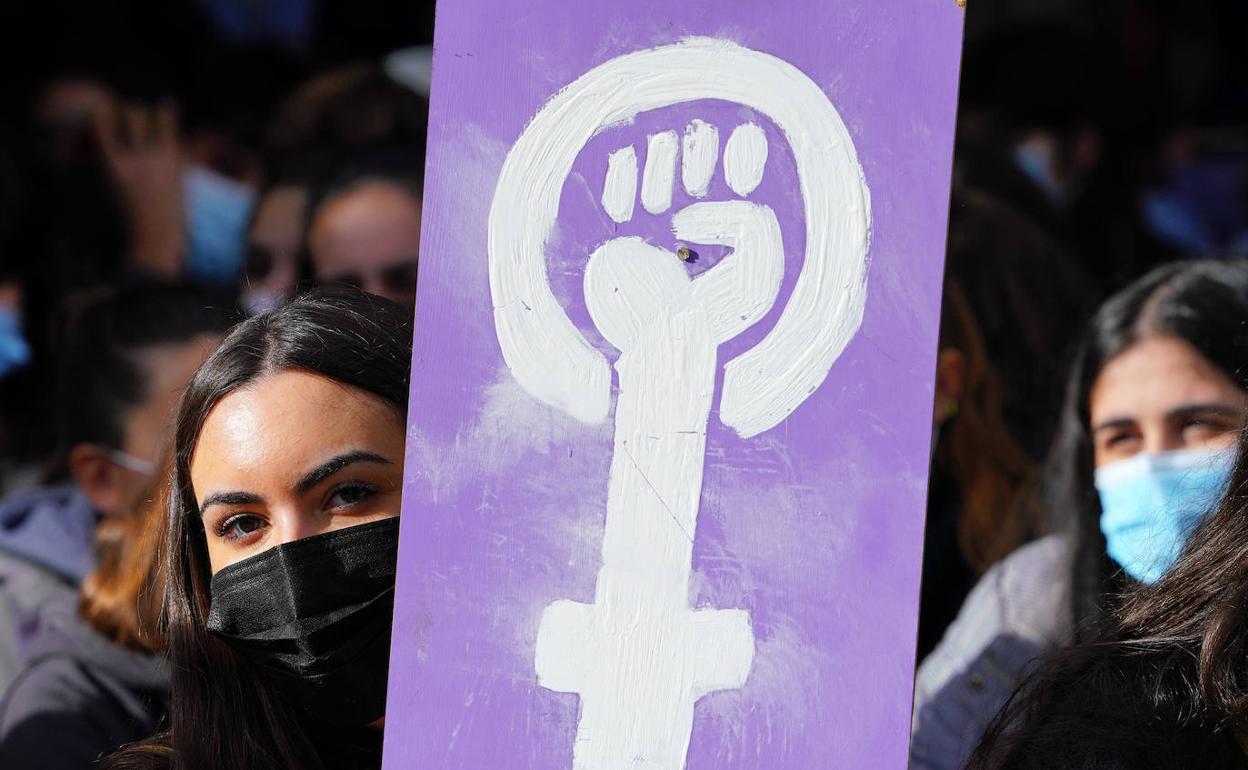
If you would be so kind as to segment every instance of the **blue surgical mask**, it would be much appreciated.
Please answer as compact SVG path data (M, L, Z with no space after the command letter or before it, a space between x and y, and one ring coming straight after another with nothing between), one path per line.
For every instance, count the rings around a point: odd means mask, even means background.
M1101 528L1107 540L1108 553L1130 576L1145 584L1153 583L1173 565L1191 532L1218 502L1226 487L1236 457L1232 449L1198 449L1139 455L1098 468L1095 473L1095 483L1102 507Z
M1051 205L1057 208L1064 208L1070 201L1072 193L1069 185L1057 179L1053 166L1053 152L1051 146L1043 142L1035 141L1021 143L1014 148L1014 160L1018 167L1044 195Z
M187 269L193 277L215 283L229 284L237 280L243 266L246 234L255 201L255 192L247 185L200 166L191 166L184 172L183 187L186 204L186 221L188 252Z
M20 316L15 308L5 305L0 305L0 378L4 377L12 371L21 367L28 363L31 357L31 350L22 333Z

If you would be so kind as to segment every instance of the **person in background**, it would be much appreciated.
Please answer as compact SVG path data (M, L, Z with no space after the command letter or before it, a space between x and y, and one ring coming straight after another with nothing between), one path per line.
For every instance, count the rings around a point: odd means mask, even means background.
M933 649L978 578L992 565L1033 536L1036 523L1023 505L1032 473L1031 462L1006 430L1001 417L1000 398L996 378L986 358L983 341L964 294L954 278L946 279L942 301L939 348L935 385L932 458L925 534L917 657L920 661Z
M30 417L21 415L20 403L30 385L30 366L33 354L26 325L22 284L19 277L11 273L6 276L5 265L0 260L0 495L8 495L34 486L38 471L37 465L24 456L19 446L24 443L22 433Z
M159 653L162 643L157 630L162 587L157 566L157 535L161 509L160 499L149 499L133 512L102 520L96 530L100 559L77 595L58 596L41 607L25 655L25 663L0 702L0 767L75 770L91 766L95 760L123 744L147 737L156 729L168 706L168 668Z
M20 282L10 279L0 278L0 379L29 363L31 351L23 333L22 292Z
M337 155L349 150L380 146L400 146L423 156L428 122L428 102L424 97L392 80L379 63L362 63L332 69L308 79L278 106L267 130L267 146L281 163L319 152Z
M1103 296L1096 284L1086 275L1081 265L1062 247L1016 209L976 189L955 189L951 201L946 274L958 284L983 340L984 352L998 380L1002 417L1007 430L1035 462L1041 460L1049 449L1060 404L1062 371L1073 344Z
M53 180L65 176L68 195L51 189L47 206L70 206L69 215L83 218L102 234L93 241L69 233L69 242L51 250L64 255L61 270L83 270L87 285L125 274L172 279L182 277L225 288L236 281L242 264L242 243L259 179L257 162L237 162L232 156L247 153L220 148L228 139L207 140L204 129L193 130L180 124L180 105L171 97L127 98L103 82L69 77L52 82L36 108L36 121L47 137L46 161ZM60 225L56 213L46 227Z
M68 312L57 400L58 427L67 481L0 502L0 689L8 685L23 662L40 607L55 596L72 595L96 562L94 535L97 520L131 516L151 497L158 455L170 436L172 409L196 367L236 320L234 307L202 289L182 284L141 284L82 297Z
M8 264L1 272L18 276L22 293L24 335L31 350L29 365L0 381L1 454L15 470L7 469L0 487L26 486L56 448L47 425L56 419L51 397L60 354L50 333L67 298L81 292L138 280L193 280L232 291L242 261L242 236L250 205L249 179L230 177L221 152L208 152L202 120L190 121L187 100L177 99L172 69L153 65L146 44L170 39L163 34L125 46L128 56L50 61L44 78L30 76L28 103L15 99L4 132L5 150L0 152L0 259ZM144 26L165 15L163 6L146 10L125 27ZM111 52L122 43L110 36L105 47ZM103 12L95 20L114 22ZM81 22L78 9L68 15Z
M15 371L25 368L30 362L32 351L24 328L25 316L22 275L16 260L18 224L22 213L23 183L14 157L13 141L8 131L0 131L0 383ZM8 457L5 436L5 422L0 412L0 457ZM3 489L4 477L0 474L0 489Z
M105 165L125 211L129 234L127 267L135 273L172 279L182 277L221 287L232 287L242 269L245 232L255 202L254 181L233 178L194 158L179 132L176 107L171 102L153 105L120 102L95 118L96 138Z
M302 262L305 246L305 230L310 192L316 175L311 169L315 165L309 162L297 168L279 173L259 195L257 205L247 232L246 255L241 292L241 303L248 315L255 315L275 308L292 297L302 282L306 281L305 266Z
M966 47L959 101L960 117L956 152L957 176L964 185L987 192L1022 213L1070 251L1096 287L1119 286L1180 253L1148 235L1133 195L1127 192L1139 184L1141 162L1136 153L1145 125L1118 126L1117 121L1135 116L1114 112L1139 106L1118 101L1121 86L1105 63L1114 54L1089 33L1088 26L1037 20L1014 23ZM1146 96L1138 101L1151 107L1149 121L1158 119L1158 100L1166 98L1160 83L1151 83ZM1103 31L1106 40L1117 34L1132 34L1128 27L1144 20L1127 13L1127 30Z
M344 770L379 768L402 488L413 315L399 304L349 288L320 289L240 324L196 372L179 406L164 540L166 588L164 635L173 677L168 731L107 758L102 767L257 770L278 767Z
M1234 442L1248 415L1248 263L1205 261L1162 266L1110 298L1095 315L1074 360L1057 438L1042 484L1042 506L1054 517L1053 534L1024 546L989 570L972 591L954 623L917 672L910 765L914 768L959 768L1031 661L1052 648L1096 634L1124 588L1155 581L1168 567L1194 523L1206 512L1229 473Z
M254 309L270 307L306 284L350 284L413 306L419 237L423 161L428 119L428 100L391 79L379 64L363 63L333 69L309 79L279 106L268 130L268 146L276 167L282 168L264 197L250 230L244 303ZM293 261L288 255L293 243L301 257Z
M403 147L371 151L346 162L322 190L310 208L307 236L307 256L313 282L319 285L348 284L414 308L421 223L421 183L419 161Z
M1248 432L1241 433L1238 459L1221 503L1194 532L1175 565L1154 584L1137 586L1124 600L1116 618L1098 639L1057 652L1023 682L988 730L967 767L971 770L1158 770L1165 768L1200 768L1204 770L1241 770L1248 766L1248 743L1243 726L1248 715L1248 559Z

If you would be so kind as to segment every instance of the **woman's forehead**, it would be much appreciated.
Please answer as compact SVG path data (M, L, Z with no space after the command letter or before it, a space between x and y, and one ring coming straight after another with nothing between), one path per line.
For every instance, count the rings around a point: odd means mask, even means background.
M1170 336L1158 336L1144 339L1130 346L1109 361L1097 376L1089 395L1089 405L1093 424L1109 419L1132 417L1162 416L1180 407L1195 404L1237 403L1248 400L1248 396L1229 376L1186 341Z
M212 478L248 478L254 483L265 474L276 478L303 473L307 465L323 461L326 451L338 448L368 448L400 453L394 460L401 460L403 429L389 404L370 393L307 371L287 370L260 379L227 395L211 410L201 430L191 464L192 481L198 491Z

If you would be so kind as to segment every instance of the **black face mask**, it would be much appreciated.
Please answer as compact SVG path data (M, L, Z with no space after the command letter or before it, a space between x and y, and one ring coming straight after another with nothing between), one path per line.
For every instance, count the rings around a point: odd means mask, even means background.
M212 577L208 629L265 671L287 699L324 722L342 726L370 724L384 715L399 528L398 518L390 518L293 541L223 568Z

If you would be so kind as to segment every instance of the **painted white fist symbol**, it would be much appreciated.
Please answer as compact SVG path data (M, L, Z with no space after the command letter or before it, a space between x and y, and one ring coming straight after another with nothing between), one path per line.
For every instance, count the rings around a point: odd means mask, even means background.
M724 151L724 174L729 187L741 197L750 195L762 180L769 145L763 130L753 123L744 123L732 132ZM671 207L677 157L678 138L674 130L649 136L640 200L646 211L658 215ZM681 145L681 179L686 192L697 199L707 196L719 152L718 128L696 118L686 127ZM638 166L635 148L630 145L610 154L602 199L604 208L614 221L623 223L633 218Z
M611 363L582 334L553 295L547 273L547 252L560 210L560 192L584 147L602 130L629 123L638 114L700 99L738 104L766 118L790 149L806 227L799 273L778 319L759 343L724 363L718 419L742 437L755 436L778 425L818 388L863 320L870 225L870 197L849 131L821 87L790 63L723 39L689 38L673 44L622 55L597 66L554 94L515 141L500 172L489 217L490 280L497 336L506 364L526 392L590 425L608 418L612 393ZM627 350L645 308L668 307L675 291L705 295L687 306L707 311L714 338L723 342L758 320L775 301L781 269L770 267L781 242L769 207L741 200L695 203L673 215L676 236L691 243L723 244L736 237L731 256L692 280L672 253L638 240L612 239L586 267L586 292L599 298L589 307L596 327L621 351ZM681 154L681 182L694 198L704 195L717 162L719 141L695 121L683 137L667 131L647 140L646 167L639 180L636 149L611 154L616 166L604 188L604 208L617 221L628 221L638 198L648 211L670 208L677 154ZM757 127L734 128L723 149L725 181L736 194L754 190L765 167L766 139ZM611 278L616 270L622 298L611 299L590 282ZM662 275L648 297L634 273L652 268ZM635 247L637 260L623 258Z
M744 200L694 202L673 214L671 225L674 238L688 243L731 247L733 253L692 281L678 262L682 259L697 259L696 250L684 257L635 237L617 237L595 250L586 272L586 297L593 320L605 337L620 350L630 349L642 325L655 317L684 290L703 307L716 342L727 341L761 318L775 301L783 271L783 243L777 218L769 206ZM672 207L679 150L681 184L689 197L700 198L707 196L720 154L719 131L714 125L696 119L688 124L681 139L674 130L649 135L640 188L640 205L651 214L663 214ZM754 192L763 178L769 148L764 130L751 122L736 126L724 146L722 167L727 186L742 198ZM637 200L639 167L636 149L630 144L609 155L601 200L604 210L617 224L632 220Z
M710 416L720 369L723 373L719 420L746 438L776 426L817 389L862 321L869 226L869 197L848 131L822 89L788 62L728 41L694 38L605 61L552 96L513 145L500 173L489 221L490 278L496 331L505 362L528 393L591 424L607 418L612 390L611 363L586 339L551 293L545 255L559 213L561 188L592 137L641 113L703 98L738 104L766 117L791 150L807 230L801 271L775 325L758 344L721 365L718 347L764 317L777 298L786 262L778 219L769 206L743 199L757 190L767 165L768 136L754 123L738 125L722 147L724 181L738 200L698 200L671 215L672 235L685 243L729 247L732 252L693 278L677 254L638 237L613 237L592 252L584 273L585 302L595 326L621 354L613 361L619 384L601 563L593 603L558 598L543 610L533 655L537 680L545 689L579 694L581 705L572 757L573 770L684 770L697 701L706 694L744 686L753 664L755 639L749 612L742 608L693 608L689 588ZM682 188L694 199L706 198L721 155L717 127L696 119L683 132L663 131L647 137L644 170L632 145L610 153L600 203L616 224L632 222L638 200L648 213L665 216L673 205L678 155Z

